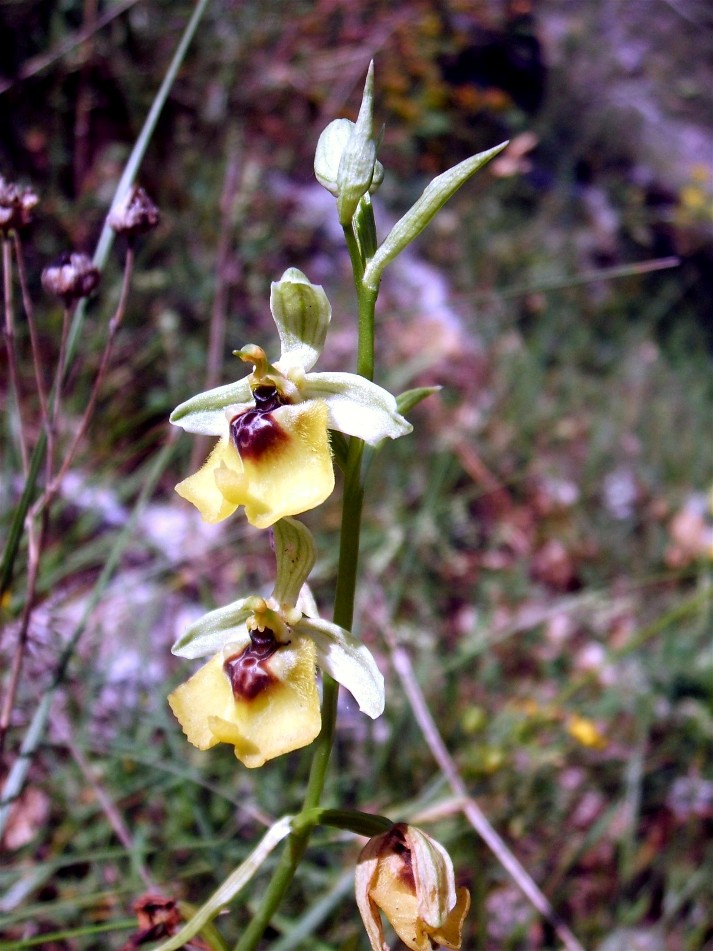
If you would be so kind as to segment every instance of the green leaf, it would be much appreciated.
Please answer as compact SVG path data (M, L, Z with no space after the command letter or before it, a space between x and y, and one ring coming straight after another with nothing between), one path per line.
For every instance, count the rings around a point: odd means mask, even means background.
M440 391L442 386L432 386L430 387L421 387L415 388L402 392L396 399L397 407L400 413L405 414L429 396Z

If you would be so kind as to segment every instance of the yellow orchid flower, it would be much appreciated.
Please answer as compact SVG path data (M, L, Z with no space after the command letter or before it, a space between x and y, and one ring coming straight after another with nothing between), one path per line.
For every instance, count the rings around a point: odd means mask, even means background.
M321 716L316 669L318 665L351 692L363 712L375 719L384 711L384 682L371 654L363 644L339 626L319 618L302 589L315 560L314 544L307 527L292 519L282 519L273 527L278 576L271 598L249 597L210 612L191 626L172 648L175 655L190 658L212 655L210 660L167 698L189 741L203 751L223 742L233 745L236 757L247 767L259 767L272 758L310 744L321 730Z
M228 644L184 684L178 687L168 698L172 711L179 721L189 741L199 749L205 750L222 742L234 745L235 756L247 767L260 767L268 760L311 743L319 733L321 723L320 706L315 674L316 652L314 643L306 637L291 643L281 644L270 629L252 635L247 644Z
M451 949L461 949L463 922L470 906L470 895L465 887L456 888L452 863L448 854L440 844L417 828L399 822L388 831L371 839L359 855L356 872L356 898L373 951L388 951L389 947L385 941L380 911L384 914L398 936L411 951L430 951L438 945Z
M220 437L218 443L201 469L175 487L177 492L197 507L206 521L215 523L229 516L242 504L249 522L259 528L267 528L283 517L302 513L322 503L333 492L334 480L328 429L359 437L374 446L386 437L395 438L410 432L412 427L397 411L395 398L381 387L357 375L342 372L326 373L309 372L321 353L331 317L331 307L321 286L312 285L300 271L291 267L272 287L270 305L281 341L281 359L271 365L262 349L251 344L236 352L240 358L253 364L253 372L243 380L199 394L179 406L171 415L171 422L193 433Z

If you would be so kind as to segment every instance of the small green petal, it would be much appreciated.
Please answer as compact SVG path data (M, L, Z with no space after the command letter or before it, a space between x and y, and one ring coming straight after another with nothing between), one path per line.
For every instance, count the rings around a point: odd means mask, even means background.
M300 592L314 565L316 557L314 542L311 534L305 525L291 518L283 518L274 524L273 528L277 578L272 597L281 605L293 606L297 604Z

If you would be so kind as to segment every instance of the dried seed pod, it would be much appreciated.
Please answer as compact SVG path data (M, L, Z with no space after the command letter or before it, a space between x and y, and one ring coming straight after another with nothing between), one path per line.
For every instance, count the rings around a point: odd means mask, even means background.
M61 298L67 306L83 297L89 296L96 288L100 279L100 273L87 254L76 252L64 252L54 263L43 270L41 280L45 291Z
M31 219L31 214L39 199L37 195L31 188L6 181L1 175L0 178L0 231L5 237L13 230L18 231L27 226Z
M107 219L110 226L117 234L125 235L132 237L146 233L159 225L160 217L159 210L143 188L137 186L128 192L123 201L112 210Z

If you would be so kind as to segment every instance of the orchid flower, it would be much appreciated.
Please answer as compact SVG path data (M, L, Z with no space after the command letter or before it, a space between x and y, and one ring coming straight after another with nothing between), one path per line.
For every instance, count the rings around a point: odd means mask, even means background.
M253 372L242 380L201 393L178 406L171 416L171 422L192 433L215 436L220 440L201 469L175 487L177 492L197 507L205 521L213 523L223 520L243 504L249 523L259 528L267 528L281 518L307 511L322 503L333 491L334 481L328 430L336 430L375 445L386 437L395 438L410 432L412 427L397 411L396 400L390 393L367 379L347 372L310 372L322 351L332 312L323 287L311 284L301 271L291 267L272 285L270 307L281 340L280 360L270 365L262 348L250 344L235 354L253 365Z
M373 951L387 951L380 911L385 915L398 936L411 951L429 951L437 946L453 949L461 949L463 922L470 905L470 896L466 887L455 887L453 866L449 855L439 843L417 828L399 822L388 831L371 839L359 855L356 873L356 898Z
M317 617L311 598L303 587L316 558L312 536L302 523L286 517L273 528L278 577L271 598L251 596L210 612L191 626L172 648L175 655L190 658L212 655L209 661L169 696L169 703L190 742L203 751L221 742L233 744L236 757L247 767L259 767L272 758L310 744L320 731L321 721L316 665L348 689L363 712L375 719L384 711L384 681L370 652L359 640L339 626Z

